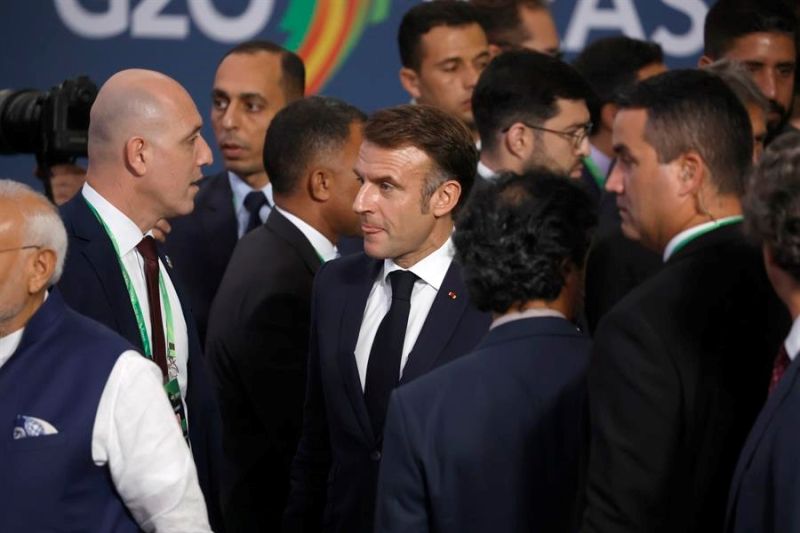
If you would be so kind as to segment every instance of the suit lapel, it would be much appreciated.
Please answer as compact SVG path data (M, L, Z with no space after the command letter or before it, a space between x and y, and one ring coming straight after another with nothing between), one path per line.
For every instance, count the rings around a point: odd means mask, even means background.
M76 215L74 219L74 228L75 236L85 242L81 252L93 269L97 279L101 286L116 322L118 332L140 350L144 350L128 292L122 275L120 263L109 237L88 206L83 196L79 194L79 198L75 205Z
M225 251L225 258L230 256L238 240L238 226L233 205L233 195L227 174L224 172L212 178L214 180L210 183L206 200L198 205L201 222L206 238L212 239L216 246Z
M357 274L350 279L346 287L346 296L340 326L340 344L337 351L339 358L339 366L347 395L351 403L360 426L365 435L375 438L366 408L354 352L358 337L368 296L382 265L382 261L367 259L365 255L364 269L358 269Z
M271 231L284 240L298 253L312 274L315 274L320 268L322 261L317 252L302 232L276 209L272 209L265 223L266 228Z
M452 337L469 301L467 291L460 274L460 267L453 260L432 305L414 346L410 353L402 375L401 384L409 381L426 373L432 366Z

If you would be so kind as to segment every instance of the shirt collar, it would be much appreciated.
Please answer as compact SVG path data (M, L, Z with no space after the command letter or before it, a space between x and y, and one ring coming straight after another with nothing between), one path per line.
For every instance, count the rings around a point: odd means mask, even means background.
M594 162L602 173L604 177L607 176L611 163L611 158L610 158L597 148L594 145L590 144L590 157Z
M491 180L497 177L497 173L492 170L481 161L479 160L477 167L477 171L479 175L483 178L487 180Z
M552 309L545 309L535 308L522 311L516 311L507 313L495 319L491 324L489 330L493 329L499 326L513 321L530 318L549 317L556 317L566 319L566 317L559 311Z
M268 182L265 186L260 189L254 189L242 179L238 177L235 173L229 171L227 173L233 196L235 210L238 211L242 208L246 195L255 190L261 190L267 197L270 206L274 205L272 186L271 182Z
M298 217L281 208L276 205L275 209L290 221L306 238L324 262L326 262L337 257L338 253L336 246L315 228Z
M784 346L791 360L795 359L800 351L800 317L798 317L793 323L789 334L785 340Z
M418 262L408 269L433 288L438 291L449 268L455 254L455 249L450 236L445 243L436 250ZM385 285L387 278L390 273L396 270L405 270L390 259L385 259L381 279Z
M741 215L735 215L700 224L684 230L676 235L670 240L665 249L663 255L663 261L666 263L675 252L680 243L689 240L698 235L708 231L723 223L736 220L741 219Z
M119 256L123 257L137 246L144 236L139 227L121 211L102 196L86 182L83 186L82 193L86 201L95 209L110 232L117 244Z

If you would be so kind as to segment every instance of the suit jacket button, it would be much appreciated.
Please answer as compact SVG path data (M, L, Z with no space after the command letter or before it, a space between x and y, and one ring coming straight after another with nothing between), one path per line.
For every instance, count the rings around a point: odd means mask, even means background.
M382 456L380 451L376 450L375 450L370 453L370 459L374 461L380 461L380 460Z

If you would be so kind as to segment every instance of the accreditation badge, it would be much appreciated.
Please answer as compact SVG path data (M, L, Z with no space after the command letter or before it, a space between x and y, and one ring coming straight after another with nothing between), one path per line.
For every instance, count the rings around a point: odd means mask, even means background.
M183 402L181 396L180 389L177 378L171 378L164 386L175 416L181 428L184 438L189 446L190 446L188 431L188 423Z

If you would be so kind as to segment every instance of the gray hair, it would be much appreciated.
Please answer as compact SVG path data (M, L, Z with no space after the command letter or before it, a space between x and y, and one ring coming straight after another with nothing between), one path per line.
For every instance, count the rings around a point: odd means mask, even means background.
M63 223L55 206L44 196L23 183L7 179L0 179L0 199L15 201L26 197L35 199L35 207L29 208L20 207L23 217L23 245L34 245L54 251L56 255L56 263L54 271L48 283L49 287L58 282L61 276L67 251L67 234Z
M756 84L752 77L746 69L740 62L728 59L721 59L701 68L720 77L725 83L745 106L751 105L755 105L766 113L769 111L770 107L769 101Z

